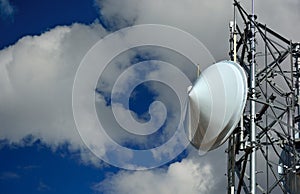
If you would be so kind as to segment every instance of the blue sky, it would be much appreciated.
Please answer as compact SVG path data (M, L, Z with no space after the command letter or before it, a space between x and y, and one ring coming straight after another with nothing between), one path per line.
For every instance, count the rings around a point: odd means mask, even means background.
M98 9L95 5L94 1L90 0L86 1L82 0L75 0L71 3L68 1L51 0L41 1L35 0L25 1L19 0L10 1L14 10L12 15L3 15L1 19L1 29L0 35L1 37L0 48L10 45L14 43L19 39L24 36L29 35L38 35L58 25L70 25L75 22L88 24L94 22L95 19L99 18L99 14Z
M22 192L29 193L93 193L92 187L95 183L104 179L107 172L116 172L118 169L108 167L104 169L99 169L92 166L87 166L79 163L79 160L75 153L68 153L66 149L61 148L54 153L47 147L37 142L30 146L19 148L16 147L12 148L5 147L1 149L0 187L2 193L18 193Z

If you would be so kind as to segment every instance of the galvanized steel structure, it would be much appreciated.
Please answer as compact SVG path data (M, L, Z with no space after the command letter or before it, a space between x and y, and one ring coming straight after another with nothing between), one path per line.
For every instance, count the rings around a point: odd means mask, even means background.
M266 25L259 22L259 18L255 15L254 4L252 0L252 11L250 14L242 7L240 3L234 0L234 21L230 22L230 53L231 60L236 61L244 68L248 78L248 98L245 110L241 118L240 123L229 139L227 152L228 154L228 194L238 193L252 194L261 193L280 193L293 194L300 193L300 140L299 136L300 120L300 44L288 39L271 29Z

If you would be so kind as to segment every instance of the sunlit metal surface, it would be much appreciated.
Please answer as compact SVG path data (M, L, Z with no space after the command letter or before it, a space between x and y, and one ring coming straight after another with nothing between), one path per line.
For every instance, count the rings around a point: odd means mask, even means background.
M237 64L231 61L223 61L212 65L203 71L193 86L189 91L189 99L186 117L185 120L185 126L188 132L189 139L196 148L202 151L208 151L216 148L223 144L232 132L237 124L244 108L247 96L247 85L246 76L243 69Z

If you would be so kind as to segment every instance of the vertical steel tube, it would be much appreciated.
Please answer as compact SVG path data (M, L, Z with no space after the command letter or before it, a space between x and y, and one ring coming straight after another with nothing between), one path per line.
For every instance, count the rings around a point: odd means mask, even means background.
M296 92L295 96L298 98L298 102L297 103L299 104L300 87L300 78L299 74L300 66L299 56L300 48L300 44L298 44L295 49L295 62L294 66L295 64L296 74ZM294 140L299 140L300 136L299 132L296 132L294 138L296 139ZM297 111L297 116L300 115L300 108L298 104ZM298 122L298 129L300 129L300 122Z
M233 32L233 61L236 62L237 62L237 31L236 27L237 29L236 12L236 7L234 4L234 15ZM244 149L244 123L243 112L240 118L240 135L239 133L240 147L238 148L243 149Z
M292 98L293 96L292 103L292 113L291 111L292 116L292 120L290 124L294 129L295 125L294 121L295 117L295 104L296 106L295 97L297 97L299 101L300 85L299 66L299 57L300 45L297 44L292 52L292 55L294 51L294 56L292 56L292 67L291 67L293 71L293 66L295 67L296 73L296 82L294 85L294 75L292 72L292 84L294 92ZM294 141L293 152L294 157L293 158L293 164L295 164L296 165L294 168L295 174L293 175L293 179L291 185L292 192L294 192L296 193L299 186L297 175L296 175L298 170L297 168L297 159L298 161L297 154L298 150L297 150L299 142L299 132L298 132L293 129L292 129L294 133L293 132L294 137ZM300 110L298 105L297 110L297 114L299 117L300 113L299 110ZM300 122L298 122L298 128L299 130L299 126ZM295 61L293 65L293 57Z
M256 70L255 57L256 48L255 43L255 26L254 21L255 23L254 6L254 0L252 0L252 13L250 25L251 25L251 37L250 41L251 53L251 73L250 77L251 99L252 99L250 103L250 120L251 140L251 144L252 150L250 160L250 190L251 194L256 194L256 129L255 118L256 112L255 107L255 103L254 99L256 98L255 89L256 83L255 74Z
M235 190L235 155L236 149L235 151L236 145L235 146L236 142L236 134L233 134L232 136L233 140L232 151L232 156L231 160L232 166L231 165L232 171L231 173L232 179L231 194L234 194ZM236 16L235 5L234 8L234 16L233 33L233 59L236 64L237 60L237 52L236 48L237 46L237 42L236 23Z
M269 139L266 137L266 155L266 194L269 194L269 167L268 163L269 157L269 147L268 142L269 144ZM264 54L265 56L265 68L267 68L268 64L268 54L267 56L268 51L267 42L265 42ZM266 96L269 96L268 92L268 88L267 75L265 78L265 90ZM265 126L268 127L268 117L269 116L265 115ZM264 32L266 38L267 36L266 24L265 27ZM266 114L268 114L268 110L267 109Z
M227 194L234 194L235 188L235 175L234 171L235 163L235 134L233 134L229 137L228 146L228 164L227 168L228 190ZM234 41L234 25L235 25L234 21L231 21L229 25L230 29L230 56L231 60L235 60L236 57L235 54L234 48L236 43Z
M298 53L296 59L295 64L297 68L297 93L298 103L297 101L298 105L297 114L300 115L299 101L300 89L300 75L299 77L300 62L299 53ZM300 186L298 175L297 177L296 175L294 180L295 182L295 191L297 191ZM299 143L299 140L300 136L299 131L298 131L295 136L295 140ZM299 52L300 52L299 49L300 49L300 45L298 45L297 48L297 52ZM300 123L299 121L297 126L298 130L300 129ZM299 153L299 148L297 145L297 150L294 150ZM294 161L297 162L295 161L299 159L300 158L295 157ZM296 167L296 170L298 170L297 168L298 164Z
M236 135L234 132L229 138L228 149L228 194L234 194L235 192L235 162L236 142ZM231 21L230 24L230 56L232 61L237 62L237 52L236 48L237 42L236 23L236 7L234 4L234 21Z

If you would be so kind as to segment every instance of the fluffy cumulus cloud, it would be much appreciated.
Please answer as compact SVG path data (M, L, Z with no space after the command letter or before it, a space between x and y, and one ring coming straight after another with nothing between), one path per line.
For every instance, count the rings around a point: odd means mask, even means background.
M183 2L179 0L155 0L151 1L145 0L116 0L112 1L106 0L97 0L98 3L104 18L109 23L115 28L119 28L129 24L136 24L153 23L169 25L177 27L190 33L195 36L204 43L217 59L222 59L227 58L227 52L223 52L228 50L228 24L232 15L232 7L231 1L205 0L197 1L199 0L188 0ZM121 22L115 22L117 18ZM213 31L214 36L211 35Z
M71 26L59 26L39 36L27 36L19 40L16 44L5 49L0 52L0 84L1 92L0 96L1 102L0 120L1 124L0 129L0 138L10 144L16 144L21 145L27 142L27 144L39 139L53 149L63 144L67 144L71 150L77 150L83 148L82 142L76 130L72 113L72 86L76 70L82 58L91 46L107 33L99 24L95 23L89 26L78 24L74 24Z
M1 138L6 139L10 142L17 142L29 134L33 134L38 136L45 140L57 145L65 139L69 139L75 142L75 138L66 133L67 129L75 129L72 123L71 106L71 86L73 82L75 73L82 58L91 46L107 33L100 24L95 23L88 26L87 25L75 24L71 26L59 26L39 36L26 36L19 40L16 44L5 49L0 52L0 65L1 108ZM213 28L228 27L224 24L231 18L231 3L226 1L219 3L212 1L198 1L190 0L182 4L182 1L142 1L130 0L120 1L118 0L110 1L103 0L98 2L103 16L109 23L119 27L125 25L122 20L125 20L126 25L130 24L153 23L161 23L176 26L189 32L206 41L210 40L211 44L218 42L209 32L214 31ZM273 6L275 10L280 9L278 12L286 12L295 17L286 21L292 23L293 19L298 17L298 12L287 12L288 8L294 9L300 4L296 1L290 0L284 6L280 6L279 2L275 1L277 6ZM112 70L117 75L129 64L132 53L125 58L119 59L125 61L122 68L116 68ZM268 8L262 17L266 21L270 20L271 14L267 15L269 10ZM258 12L267 6L263 4L258 7ZM208 27L204 27L208 18L211 23ZM226 53L226 49L222 49L219 55ZM103 79L109 79L115 76L108 76ZM227 37L223 29L221 34ZM53 130L58 130L57 133L52 133ZM210 11L206 10L214 10L214 14ZM227 38L223 38L226 43ZM178 58L172 62L178 61ZM210 37L207 39L202 37ZM116 62L120 64L120 60Z
M90 25L74 24L71 26L59 26L38 36L27 36L19 40L16 44L5 49L0 52L0 87L1 91L0 118L0 139L9 144L20 145L29 145L38 140L55 150L62 145L67 145L70 151L80 150L83 161L95 163L97 161L90 152L86 151L82 141L76 129L72 111L72 89L75 73L83 57L90 48L108 32L99 24L96 22ZM129 54L122 56L112 65L109 73L104 73L102 81L106 83L106 87L100 85L99 91L103 92L98 97L96 101L98 108L102 114L101 120L107 121L107 127L112 135L118 140L127 142L137 140L135 141L146 146L150 141L146 138L136 139L120 132L124 131L115 123L110 107L106 107L105 96L111 89L114 81L123 70L129 66L136 53L129 52ZM177 112L177 107L178 101L176 98L172 99L168 97L171 93L166 90L160 94L160 100L165 102L169 107L173 107L172 113ZM177 114L171 116L165 127L167 136L172 135L173 128L177 128L174 120L178 120ZM94 137L95 131L87 133L91 141L96 142L100 141L104 144L105 139ZM154 69L150 75L152 79L157 79L162 76L159 69ZM139 79L141 70L137 70L132 74L127 75L128 78L135 78ZM101 155L105 154L107 147L99 147L98 150ZM156 88L156 94L163 90ZM158 137L162 142L166 138L162 137ZM150 140L155 140L157 136L153 136ZM173 79L169 71L169 79ZM191 70L186 73L192 74ZM125 109L121 105L119 108ZM182 90L185 91L185 85ZM127 89L124 86L122 90ZM155 157L159 158L156 153Z
M4 143L22 146L27 145L38 139L43 143L55 150L60 146L67 144L70 151L75 151L80 150L81 160L85 163L90 163L97 165L99 162L85 147L77 132L72 113L72 87L76 71L80 62L85 54L89 49L93 45L107 33L97 22L90 25L74 24L71 26L59 26L38 36L27 36L22 38L15 44L5 49L0 52L0 87L1 91L0 118L1 125L0 130L0 139L5 140ZM206 185L207 180L212 181L211 166L203 164L203 166L191 160L184 160L183 162L172 164L169 169L164 170L144 171L131 174L131 180L146 173L150 182L155 185L158 177L167 184L178 185L176 190L190 193L198 191L207 191L211 187ZM111 72L121 72L127 65L135 54L131 52L120 60L124 63L122 66L112 70ZM168 98L168 92L160 94L160 100L163 101ZM141 187L152 191L150 186L146 182L142 182ZM113 176L104 181L108 185L116 180ZM121 181L126 175L126 171L116 175ZM103 80L110 84L113 80L109 77L105 78L105 73ZM185 179L187 186L179 186L179 182ZM158 71L153 71L151 76L161 76ZM98 100L103 102L104 97L100 95ZM176 102L171 101L169 107L172 107ZM102 103L101 109L108 108ZM164 185L160 184L160 189L164 190ZM183 60L175 60L178 62L187 62ZM106 88L103 87L101 91L106 92ZM131 188L129 186L126 191L130 192ZM172 121L169 127L174 127ZM151 87L159 91L158 87ZM203 179L208 176L209 174L210 179ZM109 185L105 188L109 191ZM119 185L120 189L125 186ZM193 72L187 72L189 75ZM182 173L186 173L184 177ZM166 54L165 57L170 56Z
M109 194L137 194L142 193L149 194L153 193L168 194L176 194L187 193L191 194L202 193L210 193L215 184L214 178L212 174L213 171L211 166L207 164L203 164L199 161L191 159L185 159L180 162L173 163L166 169L160 169L149 171L137 171L133 172L123 171L119 172L117 175L111 176L102 182L93 186L96 191L103 192Z
M217 1L219 0L188 0L183 2L179 0L129 0L97 0L101 12L106 21L114 28L119 28L131 24L155 23L171 25L187 31L195 36L207 46L217 60L228 58L228 53L229 21L233 19L233 0ZM255 1L255 9L259 20L264 23L267 23L270 27L289 39L300 41L299 34L300 26L296 25L300 18L299 10L300 4L299 0L291 0L285 1L277 0L273 1L270 0L266 1ZM251 1L240 1L246 10L251 11ZM293 30L289 29L293 26Z

